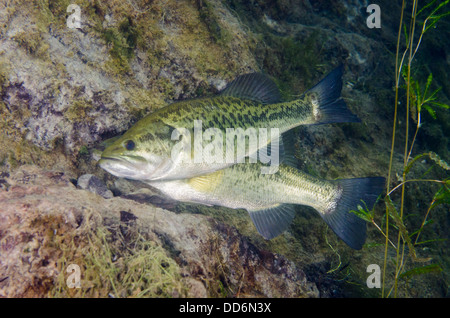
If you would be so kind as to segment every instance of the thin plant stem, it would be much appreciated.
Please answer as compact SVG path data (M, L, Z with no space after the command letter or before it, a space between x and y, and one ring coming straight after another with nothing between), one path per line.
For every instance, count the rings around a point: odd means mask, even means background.
M404 148L403 181L407 180L406 179L406 168L408 161L408 145L409 123L409 117L410 95L410 88L411 66L412 60L414 35L416 18L417 6L417 0L413 0L413 4L410 28L409 41L410 41L409 48L409 54L407 74L407 85L406 100L405 129L405 144ZM400 256L399 249L397 249L397 253L396 272L394 284L394 297L397 297L398 285L398 274L401 269L399 266L400 262L403 263L404 252L403 252L400 260ZM404 182L402 188L401 196L400 215L400 219L403 219L404 208L405 194L406 187ZM400 231L398 234L398 242L397 246L400 247L400 243L402 238Z
M399 83L399 76L400 72L398 64L399 64L399 59L398 61L400 46L401 32L403 21L403 17L405 5L405 0L403 0L402 3L401 13L398 33L396 50L395 71L395 96L394 115L392 136L390 157L389 161L389 165L387 183L387 194L390 190L390 183L392 171L394 149L398 107ZM386 225L385 238L386 236L383 267L382 290L382 298L384 296L386 277L387 259L389 238L389 209L386 205Z
M411 182L429 182L444 183L445 185L445 181L432 179L409 179L411 180L406 180L402 182L396 186L392 189L390 191L387 195L387 196L391 194L393 192L400 187L404 186L404 184Z
M424 226L428 216L436 200L434 199L433 199L427 210L426 214L422 223L417 234L416 238L414 242L414 245L416 245L421 232Z
M376 222L372 220L372 223L379 231L386 239L387 237L388 242L394 247L395 250L396 248L396 247L392 241L390 241L386 235L378 225L379 224L374 223Z
M413 138L412 141L409 153L408 154L408 161L411 156L414 144L420 127L421 123L421 119L420 112L418 112L418 117L416 130Z

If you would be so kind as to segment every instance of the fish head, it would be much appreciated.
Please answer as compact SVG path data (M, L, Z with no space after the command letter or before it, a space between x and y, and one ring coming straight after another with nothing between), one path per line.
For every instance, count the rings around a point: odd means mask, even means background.
M117 139L104 150L98 163L101 168L118 177L136 180L153 180L167 173L173 165L173 161L171 157L171 149L175 141L171 140L171 133L173 129L168 125L161 121L149 121L144 119L138 122L123 135Z

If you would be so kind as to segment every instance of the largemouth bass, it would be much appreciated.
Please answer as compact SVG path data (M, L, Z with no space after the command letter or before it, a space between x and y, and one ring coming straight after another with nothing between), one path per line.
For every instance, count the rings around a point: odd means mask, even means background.
M383 190L386 179L379 177L334 180L330 181L317 178L304 173L289 165L282 164L277 172L273 174L261 174L258 164L240 164L202 176L182 180L160 181L147 182L149 185L158 189L166 196L179 201L222 206L234 209L244 209L248 211L252 220L258 231L265 239L270 239L280 234L288 228L295 214L294 205L305 205L314 208L336 235L352 248L361 249L365 241L366 233L366 222L350 212L365 204L370 210Z
M112 144L104 150L98 165L115 176L144 181L183 179L207 174L233 165L254 154L270 144L272 148L270 162L277 165L278 148L276 148L278 136L291 129L300 125L309 125L344 122L359 122L358 118L348 110L341 96L343 67L341 65L298 99L282 103L277 86L266 76L259 74L249 74L241 76L232 82L217 96L177 102L173 103L150 114L139 121ZM229 138L228 132L234 129L235 134ZM266 129L266 135L261 134Z

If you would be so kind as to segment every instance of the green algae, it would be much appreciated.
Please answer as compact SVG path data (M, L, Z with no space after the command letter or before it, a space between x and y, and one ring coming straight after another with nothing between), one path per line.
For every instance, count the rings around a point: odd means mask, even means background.
M111 46L109 53L113 60L111 64L116 71L116 75L129 73L130 71L129 60L134 57L134 53L139 35L137 27L134 24L132 18L128 17L120 22L117 28L108 28L100 30L102 38L105 40L107 46Z
M198 6L200 19L204 22L214 42L219 43L225 44L230 41L231 37L231 33L222 27L219 21L213 5L209 1L203 0L196 1Z
M64 113L64 117L68 119L71 122L83 122L92 120L92 116L89 116L89 113L93 108L92 102L88 100L82 99L77 99L79 100L74 100L67 110Z
M318 46L318 33L313 33L305 39L289 37L269 36L269 50L268 54L271 58L265 56L266 67L270 73L275 75L282 91L287 95L299 95L305 89L310 87L315 84L314 82L321 59L320 49Z
M148 241L132 228L125 224L109 229L103 226L88 225L93 216L87 216L82 226L84 230L80 233L71 233L53 234L48 232L52 237L53 247L60 251L60 256L57 262L59 274L54 281L54 285L49 292L49 297L66 298L114 298L159 297L163 298L178 297L183 297L187 295L187 286L182 279L180 267L167 253L163 248L152 241ZM68 275L65 270L71 263L80 266L80 288L70 288L67 283ZM90 230L86 229L91 226L95 227Z

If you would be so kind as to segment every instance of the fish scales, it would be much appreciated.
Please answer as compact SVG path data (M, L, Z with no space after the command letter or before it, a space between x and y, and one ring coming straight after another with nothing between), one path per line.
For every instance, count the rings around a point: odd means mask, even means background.
M227 206L234 209L239 208L250 210L263 208L282 203L305 205L310 206L324 214L330 204L340 193L339 186L328 181L313 177L287 165L280 165L278 172L273 174L261 174L259 170L259 164L237 164L230 168L224 169L209 175L184 180L149 182L149 184L162 190L176 200L201 203L213 205ZM204 196L208 198L205 202L203 198L197 202L195 198ZM197 191L197 195L192 195Z
M201 120L204 128L216 128L221 129L224 133L226 128L237 127L245 129L250 127L255 128L278 128L283 132L288 130L295 124L301 125L314 123L312 105L302 101L298 101L274 104L269 107L250 100L242 100L238 98L225 96L220 97L204 98L174 103L167 107L156 113L157 118L148 117L138 124L142 126L150 125L156 119L179 128L193 129L194 121Z

